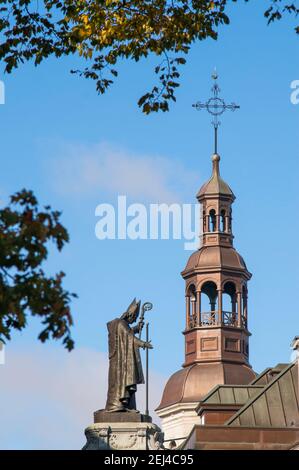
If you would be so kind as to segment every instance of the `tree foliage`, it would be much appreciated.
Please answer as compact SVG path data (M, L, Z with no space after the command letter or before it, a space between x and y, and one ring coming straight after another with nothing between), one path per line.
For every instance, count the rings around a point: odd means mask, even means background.
M40 317L44 327L39 335L39 339L44 342L50 338L61 339L68 350L72 349L74 344L70 332L70 328L73 323L69 305L72 297L77 296L63 289L62 282L65 273L61 272L52 277L47 277L41 266L47 258L49 241L53 242L59 251L69 239L68 233L59 221L60 213L52 210L48 205L43 211L39 211L38 203L33 193L24 189L12 196L10 205L0 210L0 341L11 340L11 334L14 329L21 330L25 328L29 314Z
M270 7L266 10L265 15L265 16L268 20L268 24L277 20L283 19L282 18L285 13L296 15L296 18L299 14L299 6L297 2L297 0L295 2L291 2L287 0L272 0L271 3L272 3ZM298 25L295 29L296 33L299 34L299 27Z
M71 54L79 54L86 62L86 66L81 70L73 70L73 72L94 80L99 93L104 93L111 84L117 75L117 63L123 59L132 59L136 62L150 54L158 56L159 60L155 69L158 79L157 84L140 98L139 105L145 113L161 110L168 111L170 101L175 101L175 90L179 85L179 66L184 64L191 45L196 41L208 38L217 39L217 30L219 26L229 24L229 19L226 13L228 4L237 0L63 0L2 0L0 4L0 57L5 63L5 71L10 72L22 62L33 59L36 65L51 55L58 57ZM279 19L287 12L297 15L299 11L296 3L285 0L269 0L270 5L265 14L269 22Z

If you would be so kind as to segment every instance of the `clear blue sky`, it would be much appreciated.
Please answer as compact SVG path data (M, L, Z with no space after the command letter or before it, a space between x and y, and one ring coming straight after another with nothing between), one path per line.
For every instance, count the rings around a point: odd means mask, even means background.
M98 241L94 233L96 219L93 211L100 202L115 202L117 194L127 194L130 201L151 203L167 195L184 202L194 202L197 189L209 178L211 169L212 133L209 116L195 111L191 105L210 96L211 72L217 66L222 94L228 102L234 101L242 106L238 112L225 115L221 126L219 148L222 176L229 183L237 197L233 209L235 246L245 259L253 277L249 285L250 361L256 371L289 360L291 339L299 333L297 295L299 282L298 211L298 181L299 173L298 144L299 130L298 123L299 107L290 103L290 82L299 78L298 39L293 31L294 23L288 19L268 27L262 13L269 1L239 3L231 5L231 25L221 28L218 42L209 40L193 46L186 66L182 66L182 81L170 113L144 116L136 105L137 99L151 88L155 79L152 69L156 63L153 59L137 64L126 62L121 65L119 78L106 96L97 96L93 83L69 74L73 59L49 60L37 68L30 64L21 67L14 75L2 77L6 86L6 104L0 107L1 137L1 172L0 199L5 204L10 194L23 187L32 188L41 202L63 211L62 220L70 232L71 242L61 255L53 254L48 264L49 271L65 270L67 288L78 293L79 299L73 303L74 333L78 358L81 350L91 360L97 352L105 353L107 348L106 321L123 312L134 295L153 302L152 323L152 341L155 348L151 355L151 366L159 384L182 365L184 354L182 331L184 327L184 282L180 275L191 252L184 251L182 241ZM0 366L0 386L6 381L0 407L5 434L0 435L0 448L75 447L84 444L83 428L78 428L76 437L49 440L48 432L38 427L51 415L58 428L72 429L72 422L53 395L44 397L30 392L26 376L35 373L35 391L40 386L39 373L48 374L54 391L58 381L63 388L64 374L62 370L55 377L55 364L51 370L48 362L66 363L65 378L68 374L66 353L58 343L36 348L39 323L31 321L25 333L15 335L6 349L6 366ZM82 385L76 406L84 406L88 413L83 420L86 426L92 421L93 404L86 403L84 391L95 386L85 382L85 362L77 358L76 381ZM36 432L27 434L21 420L27 424L33 422ZM124 161L123 182L118 169L120 159ZM22 380L15 379L20 369L27 370ZM39 366L26 359L38 356ZM102 390L97 407L104 407ZM12 394L9 386L18 388L18 394Z

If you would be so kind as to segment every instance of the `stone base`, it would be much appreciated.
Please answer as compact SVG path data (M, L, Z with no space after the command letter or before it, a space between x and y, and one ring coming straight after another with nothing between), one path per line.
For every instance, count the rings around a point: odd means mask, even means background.
M160 450L164 449L163 444L163 434L158 426L152 423L132 422L107 422L105 423L96 423L88 427L85 431L87 442L82 450Z
M129 422L140 423L151 423L152 419L150 416L142 414L138 412L109 412L105 410L99 410L94 413L94 423L125 423Z

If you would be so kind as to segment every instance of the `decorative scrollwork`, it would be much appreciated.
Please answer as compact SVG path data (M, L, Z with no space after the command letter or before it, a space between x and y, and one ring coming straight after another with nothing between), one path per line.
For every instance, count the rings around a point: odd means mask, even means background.
M115 433L111 434L109 441L109 446L112 448L121 450L126 449L128 449L133 448L137 441L137 433L132 434L134 433L129 434L124 432L125 433Z

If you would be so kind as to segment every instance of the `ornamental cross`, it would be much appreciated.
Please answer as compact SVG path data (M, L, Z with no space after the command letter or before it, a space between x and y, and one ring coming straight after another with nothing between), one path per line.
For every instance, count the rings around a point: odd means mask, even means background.
M211 90L213 92L213 96L205 103L199 102L198 103L191 105L198 110L205 109L211 114L213 115L213 119L212 124L214 128L214 153L217 154L218 140L218 128L221 123L219 116L223 114L227 110L235 111L235 110L240 108L240 106L235 104L236 103L226 104L222 98L219 97L220 89L217 82L218 76L216 71L211 75L214 82L213 86Z

